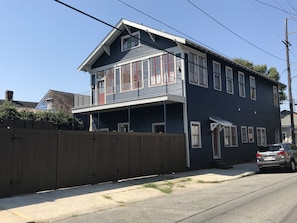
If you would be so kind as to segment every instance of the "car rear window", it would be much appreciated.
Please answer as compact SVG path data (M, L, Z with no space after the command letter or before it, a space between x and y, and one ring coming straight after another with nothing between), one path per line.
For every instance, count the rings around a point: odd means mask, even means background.
M281 145L274 145L272 146L264 146L259 148L259 152L274 151L278 151L281 147L282 149Z

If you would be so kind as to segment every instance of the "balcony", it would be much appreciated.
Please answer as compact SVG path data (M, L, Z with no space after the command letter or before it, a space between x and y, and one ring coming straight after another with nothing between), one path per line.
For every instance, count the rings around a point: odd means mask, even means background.
M135 82L115 85L112 87L105 88L105 85L99 84L93 88L90 93L88 97L87 92L83 98L80 94L80 98L74 98L74 106L73 110L83 110L85 111L88 107L91 110L100 109L103 105L104 107L108 106L117 107L117 105L129 102L135 105L139 103L140 104L156 102L161 101L167 101L184 102L184 80L177 78L170 78L170 80L165 81L159 80L145 79L140 82Z

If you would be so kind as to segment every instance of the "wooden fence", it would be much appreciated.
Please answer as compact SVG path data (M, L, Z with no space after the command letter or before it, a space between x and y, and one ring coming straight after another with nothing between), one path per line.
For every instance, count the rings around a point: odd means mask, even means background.
M0 197L6 197L21 194L53 189L111 181L133 177L155 174L160 174L183 171L186 169L185 141L184 135L180 134L125 133L103 132L63 131L46 130L24 129L13 129L0 129Z

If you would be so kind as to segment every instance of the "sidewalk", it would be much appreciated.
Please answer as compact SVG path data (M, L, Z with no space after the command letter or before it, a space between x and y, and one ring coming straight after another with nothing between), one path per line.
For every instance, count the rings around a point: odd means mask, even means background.
M165 175L151 176L126 180L122 180L116 183L112 182L69 188L31 194L0 199L0 223L32 223L51 222L60 219L64 219L92 212L130 204L150 198L178 192L184 190L192 190L209 186L212 184L237 179L246 176L253 175L258 169L256 163L245 163L236 165L229 169L206 169Z

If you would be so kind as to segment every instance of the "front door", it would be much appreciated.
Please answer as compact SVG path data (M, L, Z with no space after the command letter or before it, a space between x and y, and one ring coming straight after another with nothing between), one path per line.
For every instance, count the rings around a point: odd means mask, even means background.
M104 80L100 80L102 81L98 81L98 87L97 85L98 89L97 104L101 105L105 104L105 91L104 84Z
M220 125L219 125L213 129L212 134L212 139L213 155L213 159L221 159L221 154L220 137Z

